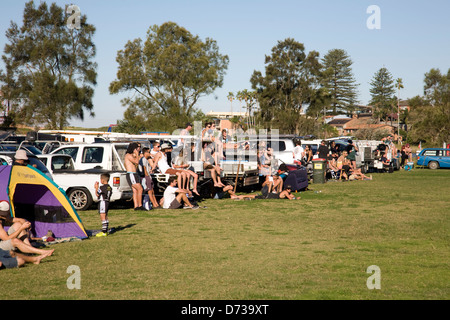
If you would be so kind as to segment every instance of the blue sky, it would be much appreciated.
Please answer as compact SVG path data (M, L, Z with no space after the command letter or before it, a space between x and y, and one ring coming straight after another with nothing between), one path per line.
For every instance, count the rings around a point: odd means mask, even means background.
M114 124L123 117L124 108L119 101L126 95L109 95L108 86L115 78L117 70L116 56L118 50L122 49L127 41L139 38L144 39L148 28L155 24L159 25L167 21L173 21L203 39L207 37L216 40L221 53L229 56L230 61L222 88L217 89L213 95L202 98L196 106L205 112L215 111L242 111L239 103L235 101L232 106L227 99L227 93L251 88L250 78L254 70L264 71L264 58L278 42L290 37L304 44L307 52L315 50L323 57L329 50L337 48L346 50L353 61L353 72L359 87L359 101L366 105L370 99L370 82L375 72L385 66L395 78L403 78L404 88L400 93L400 98L404 99L423 94L423 75L432 68L437 68L446 73L450 66L450 0L411 1L399 0L392 1L376 0L321 0L315 1L291 0L265 1L243 0L239 1L187 0L146 1L92 0L45 1L62 6L75 3L97 29L94 39L97 48L98 84L95 89L94 104L95 118L87 117L83 122L76 120L71 121L72 125L93 128ZM22 26L23 11L26 1L0 0L0 49L2 53L6 42L5 33L12 20ZM380 7L380 29L369 29L366 23L372 14L366 11L371 4Z

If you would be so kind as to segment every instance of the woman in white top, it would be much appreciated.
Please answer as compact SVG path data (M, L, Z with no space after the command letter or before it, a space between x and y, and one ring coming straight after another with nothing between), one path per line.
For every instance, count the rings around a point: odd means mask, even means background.
M178 185L182 186L182 179L186 179L187 173L183 170L177 170L173 168L168 164L166 152L170 152L172 148L169 144L165 143L161 145L161 151L155 155L152 168L153 172L157 166L162 174L176 175L177 179Z

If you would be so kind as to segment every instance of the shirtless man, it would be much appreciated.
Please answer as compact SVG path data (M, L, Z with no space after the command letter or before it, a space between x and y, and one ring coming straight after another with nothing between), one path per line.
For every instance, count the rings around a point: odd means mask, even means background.
M139 164L140 157L139 156L139 145L133 141L128 147L124 160L125 168L127 172L127 180L133 191L134 210L146 210L142 205L143 186L142 188L139 174L137 172L137 167Z

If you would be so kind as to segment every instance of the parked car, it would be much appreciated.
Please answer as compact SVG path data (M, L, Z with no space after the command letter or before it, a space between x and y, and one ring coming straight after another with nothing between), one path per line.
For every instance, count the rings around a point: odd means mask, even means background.
M424 148L419 154L417 158L417 165L423 166L427 166L431 169L446 168L450 168L450 149L444 148Z
M27 152L28 161L30 165L34 167L44 173L49 179L53 180L53 177L51 173L47 168L37 157L37 156L29 152ZM15 152L13 151L0 151L0 163L5 163L9 165L12 165L14 161Z
M40 154L42 155L37 155L37 157L47 168L52 174L59 171L60 170L75 170L75 166L72 158L70 155L60 154Z
M76 168L80 170L95 168L116 171L126 171L123 162L126 150L129 144L127 143L93 143L91 144L80 144L64 145L51 152L51 154L66 154L71 156L74 162Z
M71 157L76 170L62 170L54 174L54 179L66 192L69 198L77 210L86 210L97 200L93 186L95 181L99 181L100 174L107 171L110 175L110 184L113 188L113 192L111 198L111 202L118 200L128 200L132 198L132 190L126 179L126 172L122 161L129 143L93 143L91 144L82 144L64 145L52 152L49 156L63 155Z

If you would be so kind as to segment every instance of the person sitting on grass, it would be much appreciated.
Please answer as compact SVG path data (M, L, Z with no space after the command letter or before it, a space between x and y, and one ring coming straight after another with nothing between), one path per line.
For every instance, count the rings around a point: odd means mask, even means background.
M177 176L171 176L168 181L169 184L164 192L163 199L163 209L176 209L183 208L197 209L200 207L192 205L186 195L192 196L192 192L189 190L177 188Z
M262 185L262 189L264 190L264 193L277 193L277 194L281 192L283 188L283 180L280 176L276 175L268 175Z
M285 189L285 190L282 191L278 193L268 193L266 188L261 189L262 195L260 196L255 197L258 199L287 199L289 200L300 199L300 197L297 197L297 198L291 194L292 188L290 185L287 185Z
M286 199L291 200L300 199L300 197L295 197L295 196L291 194L292 190L292 187L289 185L287 185L285 189L280 193L279 194L279 198L282 199Z
M43 259L49 256L49 254L42 254L38 256L32 256L12 251L7 251L0 248L0 269L11 268L18 268L23 266L27 263L39 264Z
M28 253L33 254L44 255L44 257L51 256L55 249L49 250L40 249L33 247L29 241L29 231L31 228L31 223L23 219L20 219L24 221L18 221L17 218L11 218L9 210L9 202L3 201L7 203L1 205L5 206L0 209L0 249L6 251L10 251L16 249L20 250L23 253ZM10 226L8 232L5 231L4 226Z

